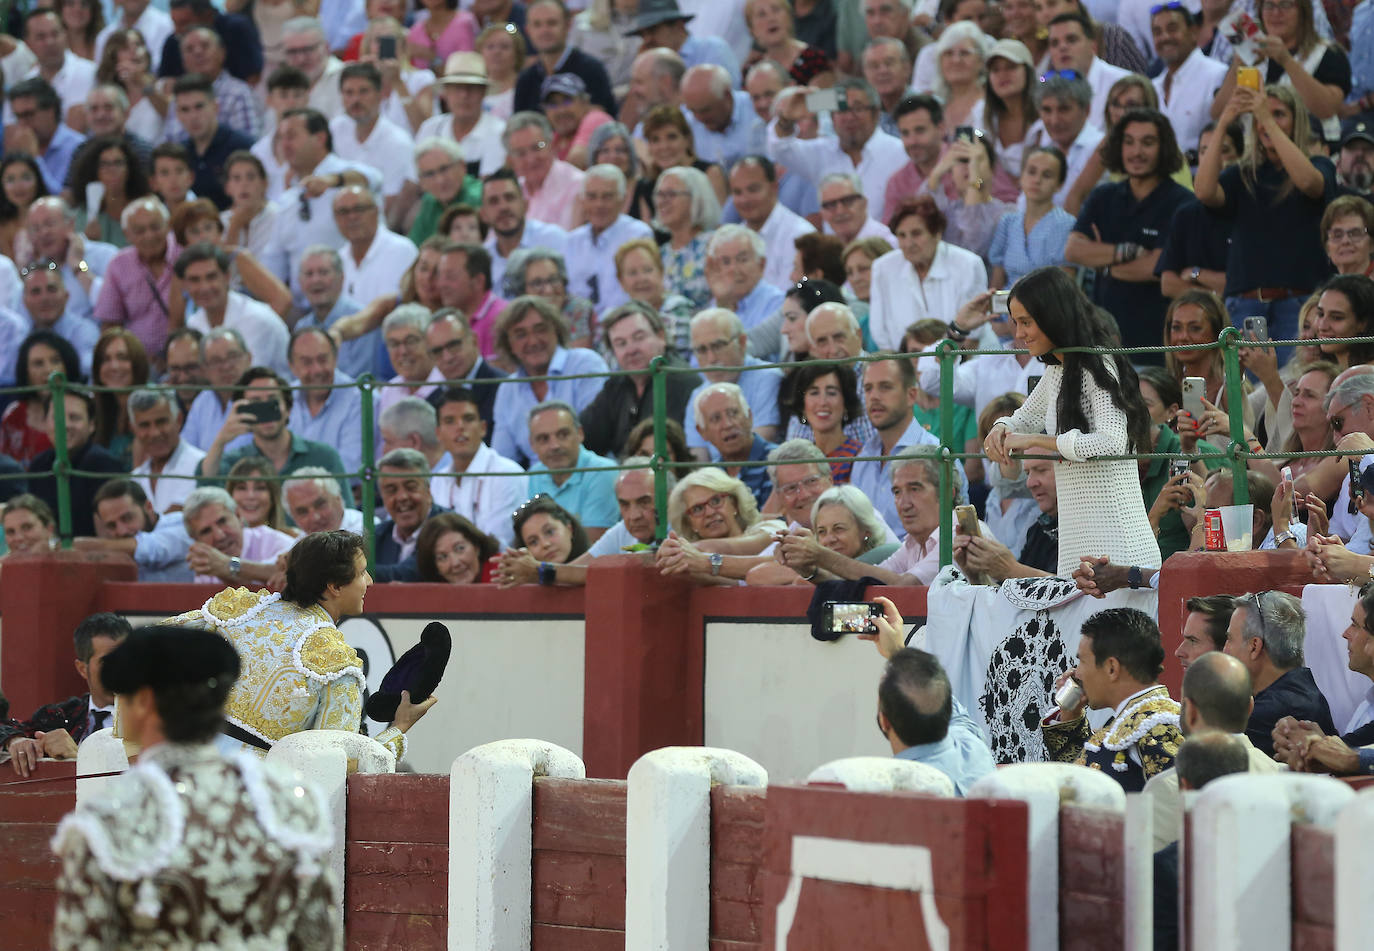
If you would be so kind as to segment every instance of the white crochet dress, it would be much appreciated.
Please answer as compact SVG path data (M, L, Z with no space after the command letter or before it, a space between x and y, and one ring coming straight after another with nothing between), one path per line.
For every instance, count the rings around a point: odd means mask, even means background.
M1092 427L1087 433L1076 429L1057 433L1055 411L1064 367L1050 363L1032 394L1014 415L1002 419L1015 433L1055 435L1061 460L1055 466L1059 519L1058 576L1069 577L1082 558L1107 555L1114 564L1157 568L1162 562L1159 548L1150 526L1143 500L1137 465L1134 461L1093 462L1095 456L1125 454L1128 438L1126 415L1113 404L1109 395L1087 374L1083 386L1082 407Z

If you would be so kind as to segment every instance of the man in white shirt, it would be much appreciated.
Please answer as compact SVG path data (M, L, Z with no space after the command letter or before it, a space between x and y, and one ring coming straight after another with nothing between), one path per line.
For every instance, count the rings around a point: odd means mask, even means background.
M317 532L343 530L362 534L364 525L363 516L360 510L345 507L337 480L321 466L306 466L293 471L290 478L282 483L283 506L298 528L309 535Z
M766 262L763 277L765 283L782 290L792 286L790 276L795 257L795 238L816 230L808 221L786 207L780 201L776 167L771 160L759 155L748 155L738 161L730 171L729 189L736 208L745 226L759 234L764 241Z
M37 62L22 78L40 77L50 85L61 100L64 119L74 107L81 107L95 82L96 65L92 61L84 59L71 52L69 48L67 32L54 7L30 11L24 19L24 39ZM4 122L7 126L16 121L12 105L7 102L4 111Z
M1186 8L1172 6L1158 7L1149 20L1155 48L1166 69L1152 80L1159 99L1161 110L1170 120L1180 147L1186 151L1197 149L1201 131L1210 119L1210 106L1227 73L1226 65L1205 55L1197 46L1197 20Z
M156 513L161 514L179 509L196 484L195 478L161 478L165 476L196 476L204 452L180 437L180 409L173 390L150 386L131 393L128 399L128 410L134 435L147 455L143 462L133 469L132 476L150 500Z
M831 116L835 135L804 140L796 137L797 123L808 115L804 91L800 90L774 104L775 118L768 127L767 154L774 161L798 173L816 185L828 174L834 172L855 172L863 182L865 193L878 194L884 190L889 179L907 163L907 156L901 140L878 128L881 104L878 94L865 79L847 79L835 85L840 107Z
M818 196L825 233L837 235L845 245L860 238L880 237L893 247L897 247L897 241L886 225L870 217L870 206L864 191L863 183L857 174L850 172L835 172L822 177L818 190Z
M488 88L488 82L485 63L479 52L457 52L450 55L445 63L444 76L437 81L438 91L447 112L430 117L421 123L416 135L416 142L432 137L451 139L458 142L467 160L479 163L479 175L488 175L505 164L506 152L501 140L507 123L483 110L483 100Z
M435 503L449 508L473 522L479 529L497 538L505 548L514 545L514 533L510 516L528 496L528 481L519 465L484 445L488 427L482 418L476 394L468 387L453 387L443 391L438 400L438 439L452 462L444 473L436 469L431 488ZM481 478L483 473L513 473L508 475Z
M230 260L227 253L216 246L204 243L193 246L182 253L175 266L175 273L182 282L197 308L186 317L186 326L205 333L223 326L237 331L247 347L253 364L264 365L284 374L289 372L287 357L288 331L283 321L269 306L229 289Z
M1154 11L1164 7L1158 0L1120 0L1116 13L1115 22L1126 31L1139 48L1147 61L1154 59L1157 53L1163 59L1163 54L1159 51L1153 32ZM1188 0L1182 6L1183 11L1188 13L1194 22L1198 21L1201 11L1200 0ZM1224 66L1226 61L1220 61Z
M353 300L367 302L397 289L400 278L418 256L418 248L406 238L387 229L380 221L381 213L377 199L367 187L362 185L349 185L337 191L333 204L333 211L338 230L347 242L338 249L343 262L344 292Z
M1053 76L1038 83L1034 94L1040 118L1039 129L1033 126L1026 143L1035 146L1052 145L1066 156L1067 173L1064 182L1054 196L1054 203L1062 207L1071 188L1104 135L1100 129L1090 121L1089 110L1092 98L1092 89L1085 79ZM1024 194L1018 202L1024 205Z
M1050 61L1054 70L1076 72L1089 83L1093 91L1089 117L1093 121L1104 115L1109 91L1118 80L1130 74L1127 70L1108 64L1097 55L1097 30L1091 20L1083 13L1076 11L1061 13L1053 18L1048 26Z
M344 114L331 120L330 128L335 150L340 157L370 166L380 171L382 178L381 194L385 200L387 220L394 223L401 221L420 194L413 152L414 140L408 129L404 129L380 114L382 99L382 76L373 63L350 63L339 73L339 80Z
M288 166L278 155L276 146L278 118L291 110L306 108L309 100L310 82L303 72L291 66L280 66L267 78L266 111L264 118L264 135L254 143L251 151L264 165L268 179L267 198L277 202L286 187L286 179L290 173Z
M168 13L153 6L149 0L114 0L114 5L120 9L120 15L100 31L94 43L93 59L97 64L101 60L104 48L110 36L116 32L135 30L142 36L151 58L151 70L155 76L158 72L162 51L166 40L174 31L174 25Z
M297 17L287 21L282 27L282 47L286 63L304 72L312 85L308 105L330 119L342 114L342 102L338 79L344 64L330 53L324 29L319 19L311 17Z
M314 243L338 247L344 242L332 212L332 203L338 189L348 185L365 185L375 193L382 191L382 176L375 168L343 159L332 151L332 138L325 116L312 108L287 111L278 121L277 144L288 167L287 187L278 201L281 210L275 219L272 243L263 263L292 288L299 304L304 302L299 283L299 261L305 249Z
M556 225L543 222L527 216L528 204L515 173L508 169L501 169L483 179L480 217L489 229L484 245L491 255L492 289L499 295L502 291L507 259L519 248L543 247L564 255L568 233Z
M653 233L647 224L620 212L625 204L627 185L623 172L614 165L600 164L589 168L583 180L582 201L587 222L569 233L564 254L568 272L568 293L591 301L598 314L603 314L629 300L617 277L616 251L622 244L637 238L652 238Z

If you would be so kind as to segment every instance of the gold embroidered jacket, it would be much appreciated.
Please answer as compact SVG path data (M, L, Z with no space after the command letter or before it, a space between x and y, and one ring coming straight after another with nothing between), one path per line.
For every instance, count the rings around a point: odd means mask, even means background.
M1126 709L1095 731L1090 731L1086 718L1081 716L1070 722L1043 724L1042 734L1050 760L1073 763L1102 771L1120 783L1127 792L1139 792L1147 780L1171 767L1182 738L1179 728L1179 704L1169 697L1166 686L1157 685L1132 700ZM1129 754L1133 747L1140 760L1138 764Z

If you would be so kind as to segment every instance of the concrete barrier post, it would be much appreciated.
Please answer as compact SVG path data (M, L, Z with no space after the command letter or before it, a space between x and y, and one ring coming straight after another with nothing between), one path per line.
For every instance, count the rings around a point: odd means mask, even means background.
M864 756L845 758L829 762L813 770L807 779L807 784L838 784L853 792L874 792L913 791L947 798L955 796L954 783L945 773L928 764L888 757Z
M1212 781L1198 795L1192 813L1191 845L1187 858L1192 870L1190 904L1193 909L1190 948L1212 951L1242 951L1262 947L1270 951L1287 951L1291 946L1291 822L1296 819L1319 825L1333 825L1340 810L1355 797L1350 786L1329 777L1304 774L1251 775L1239 773Z
M1343 808L1338 818L1335 837L1335 951L1355 951L1367 948L1374 931L1374 903L1369 900L1369 885L1374 879L1374 852L1369 846L1374 840L1374 787L1363 791Z
M1059 808L1062 801L1121 812L1125 812L1125 795L1120 785L1099 771L1064 763L1028 763L1004 767L976 782L967 794L967 798L1012 799L1028 803L1028 889L1029 931L1027 945L1028 951L1056 951L1059 947Z
M645 754L629 769L627 798L625 947L643 951L708 951L710 926L710 792L712 785L766 786L767 771L746 756L729 750L692 747L669 747Z
M531 738L487 743L461 754L452 765L450 784L450 833L448 883L448 948L452 951L528 951L531 943L533 780L539 776L584 779L587 774L582 759L564 748Z

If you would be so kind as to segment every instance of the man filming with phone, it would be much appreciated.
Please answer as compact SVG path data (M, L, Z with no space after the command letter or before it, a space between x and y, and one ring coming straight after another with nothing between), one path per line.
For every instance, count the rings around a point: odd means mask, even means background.
M319 466L332 473L342 473L346 471L337 451L331 446L301 437L290 430L287 423L292 403L291 391L286 380L268 367L256 366L247 370L239 380L237 389L233 392L231 409L222 427L201 463L201 483L217 484L239 459L262 457L267 459L278 473L284 475L309 466ZM239 436L250 432L253 439L246 445L225 453L225 446ZM351 490L344 479L338 481L345 498L351 498Z

